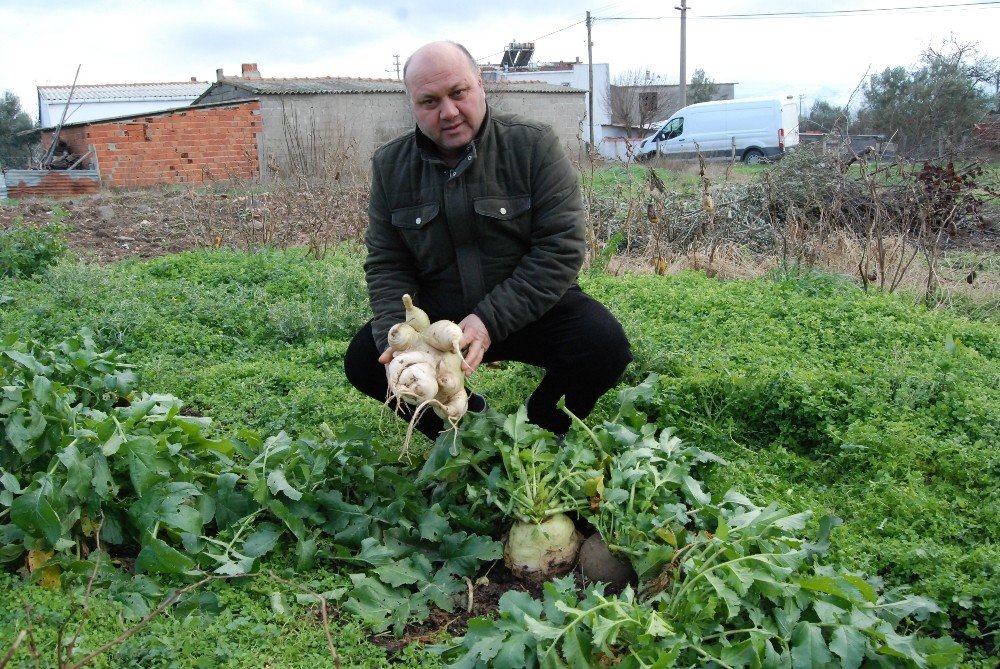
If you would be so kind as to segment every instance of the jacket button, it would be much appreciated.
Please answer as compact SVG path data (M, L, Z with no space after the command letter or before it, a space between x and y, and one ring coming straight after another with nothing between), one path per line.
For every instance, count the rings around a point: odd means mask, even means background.
M417 219L416 217L415 223L416 225L420 225L422 222L422 220L419 216Z
M505 215L507 212L506 208L501 207L499 211L501 215Z

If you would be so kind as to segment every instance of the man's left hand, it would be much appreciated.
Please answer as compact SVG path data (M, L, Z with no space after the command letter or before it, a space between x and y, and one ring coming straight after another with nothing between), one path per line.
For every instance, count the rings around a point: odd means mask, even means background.
M481 363L486 352L492 343L486 327L482 320L474 314L469 314L459 324L463 333L460 346L464 351L468 347L463 366L466 375L470 376Z

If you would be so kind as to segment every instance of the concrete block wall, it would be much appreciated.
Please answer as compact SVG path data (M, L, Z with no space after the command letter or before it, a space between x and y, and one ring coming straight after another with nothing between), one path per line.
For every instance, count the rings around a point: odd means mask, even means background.
M69 143L74 153L83 154L90 149L94 152L88 161L99 170L104 187L131 188L166 183L189 183L236 178L256 178L259 173L257 138L261 132L260 104L254 100L216 107L197 108L158 115L141 116L123 120L99 121L64 129L59 136Z
M489 93L488 99L492 109L505 113L517 114L531 120L550 125L562 141L567 154L572 158L581 153L582 147L581 137L586 136L587 129L581 126L585 123L585 93L544 93L534 92L528 93L494 90Z
M260 144L260 162L266 166L261 176L269 178L304 170L308 174L317 174L316 168L342 170L349 161L352 168L368 169L372 154L380 146L413 128L413 123L405 95L397 93L366 93L362 94L341 94L266 96L261 99L263 127Z
M260 143L260 164L267 166L263 172L265 178L287 173L297 167L312 170L318 162L332 169L341 170L346 159L367 170L374 151L380 146L413 129L414 121L407 96L400 93L364 93L358 94L267 96L262 98L263 131ZM490 90L488 97L491 108L549 124L562 139L570 156L576 156L580 151L580 125L584 116L583 93L520 93Z

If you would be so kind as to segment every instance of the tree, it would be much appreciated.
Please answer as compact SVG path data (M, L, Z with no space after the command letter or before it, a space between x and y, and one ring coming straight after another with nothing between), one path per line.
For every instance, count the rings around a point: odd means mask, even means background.
M29 166L33 145L37 143L37 134L18 134L25 130L29 130L33 127L30 117L21 108L19 98L9 90L4 92L3 96L0 100L0 167L17 168L25 168Z
M887 68L880 74L873 75L863 87L864 102L858 116L862 124L881 134L894 137L902 153L943 153L955 150L977 121L983 120L992 98L983 85L989 76L991 62L981 58L974 45L956 43L952 39L940 49L929 47L924 51L917 66L909 70L903 67Z
M714 100L718 98L718 92L717 87L712 79L708 78L703 69L696 69L693 74L690 82L687 87L686 93L687 103L692 104Z
M607 101L613 123L624 126L630 135L635 131L647 127L654 122L665 119L676 105L676 100L667 94L663 85L656 83L660 78L647 71L630 70L615 77L610 88Z
M846 134L850 117L849 111L847 107L836 106L825 100L817 99L814 103L807 118L802 122L802 129L827 133Z

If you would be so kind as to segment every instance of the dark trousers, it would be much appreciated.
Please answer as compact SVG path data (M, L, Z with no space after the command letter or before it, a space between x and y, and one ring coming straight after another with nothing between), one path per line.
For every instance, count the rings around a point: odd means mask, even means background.
M527 401L528 418L533 423L556 434L564 434L569 429L571 420L556 404L564 396L566 408L581 419L588 416L601 396L619 381L632 356L628 340L622 327L606 307L574 285L553 307L540 318L502 341L493 343L484 355L484 362L507 360L522 362L545 369L544 377ZM356 389L383 403L388 391L385 367L377 361L381 352L376 349L370 320L354 337L345 355L344 365L347 378ZM431 411L424 411L416 427L433 441L444 428L442 420ZM409 420L411 406L394 407L400 415Z

